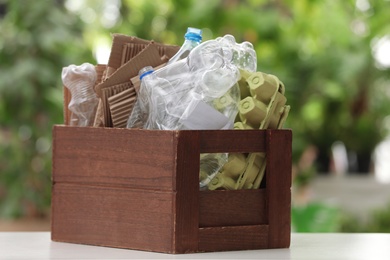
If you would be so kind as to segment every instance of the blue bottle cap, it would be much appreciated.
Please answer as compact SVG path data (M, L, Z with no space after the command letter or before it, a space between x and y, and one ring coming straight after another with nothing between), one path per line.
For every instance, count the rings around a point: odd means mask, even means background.
M147 67L143 69L148 69L143 71L141 69L140 73L141 71L139 78L140 76L140 80L141 80L146 76L154 72L154 71L153 69L149 69L148 67Z
M202 30L200 29L190 27L189 26L185 35L185 39L190 40L196 41L199 42L202 40Z

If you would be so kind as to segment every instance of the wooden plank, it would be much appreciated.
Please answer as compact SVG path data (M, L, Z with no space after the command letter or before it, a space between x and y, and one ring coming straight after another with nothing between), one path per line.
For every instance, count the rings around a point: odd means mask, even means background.
M127 187L162 190L173 190L175 160L175 149L174 145L175 131L160 131L125 129L82 127L53 126L53 182L80 183L99 185L113 185Z
M97 187L85 185L55 183L53 187L52 208L52 240L57 241L135 249L172 253L172 244L173 231L172 222L173 192L137 190L109 187Z
M266 177L267 181L266 186L267 199L268 201L267 206L269 229L269 248L285 248L290 246L291 218L291 199L292 147L292 132L289 130L267 130L267 162Z
M177 191L175 199L174 225L175 229L174 245L173 245L175 253L183 253L198 252L198 238L199 216L199 164L200 160L199 141L199 131L178 131L177 141L176 174L174 178L176 180L175 189Z
M266 139L264 130L206 130L202 131L199 131L200 137L200 153L208 153L229 152L233 153L248 152L265 152L265 141Z
M227 251L234 250L240 250L261 249L268 248L268 225L255 225L253 226L245 226L223 227L219 227L199 228L199 251L202 252Z
M68 106L70 102L71 98L71 94L69 90L64 85L63 87L63 105L64 123L65 125L69 125L70 124L71 112L68 108Z
M199 213L199 227L237 226L244 225L267 224L267 217L265 204L266 198L264 189L259 189L257 190L239 190L203 191L200 192L199 202L200 206Z

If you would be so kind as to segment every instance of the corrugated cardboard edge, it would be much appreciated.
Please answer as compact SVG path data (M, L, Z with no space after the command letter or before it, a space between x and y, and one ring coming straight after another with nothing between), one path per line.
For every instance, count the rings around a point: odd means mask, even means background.
M163 63L158 52L158 50L154 43L151 43L131 60L125 64L116 71L107 79L101 83L96 86L95 91L101 98L101 89L111 86L127 82L132 78L138 75L139 70L146 66L150 66L154 67L159 65Z
M165 49L161 52L167 52L165 53L160 53L160 56L166 55L171 58L179 49L179 46L171 45L167 45L149 40L145 40L134 36L129 36L121 34L113 34L113 41L112 45L111 52L108 63L108 67L115 70L121 67L123 47L126 44L130 43L143 44L147 45L153 42L159 50Z

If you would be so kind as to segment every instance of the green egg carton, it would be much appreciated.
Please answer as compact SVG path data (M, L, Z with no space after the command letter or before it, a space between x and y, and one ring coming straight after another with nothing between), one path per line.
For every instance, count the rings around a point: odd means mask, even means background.
M285 86L276 76L260 72L250 73L246 71L241 71L241 78L238 82L240 88L241 100L239 104L239 112L234 125L234 129L240 130L253 129L281 129L287 117L290 110L290 106L286 105L287 100L284 95L285 91ZM266 153L250 153L248 154L229 154L228 162L223 166L216 176L212 179L208 185L208 189L212 190L223 189L231 190L244 189L259 189L265 172L266 162Z

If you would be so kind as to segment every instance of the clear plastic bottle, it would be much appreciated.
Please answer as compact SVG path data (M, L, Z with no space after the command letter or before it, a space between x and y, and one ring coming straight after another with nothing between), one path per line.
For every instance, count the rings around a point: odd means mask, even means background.
M62 81L65 87L67 87L71 93L72 98L68 106L69 109L72 113L70 123L70 125L77 126L91 126L93 123L98 103L98 97L94 91L94 86L97 79L97 75L94 65L87 63L85 63L79 66L73 65L63 68L62 73Z
M147 121L140 127L148 129L175 130L220 129L232 128L234 120L238 110L238 103L240 99L240 94L237 82L240 77L239 69L254 69L256 65L256 56L252 46L246 43L240 44L236 43L233 36L229 35L217 39L204 42L193 49L186 58L174 62L153 72L152 76L142 76L141 89L145 96L139 95L140 102L147 102L149 117L142 116ZM137 117L137 107L137 103L128 122L128 128L140 128L138 124L131 123L131 117Z
M257 56L253 46L250 42L245 41L241 43L236 43L234 36L228 34L222 37L218 37L216 40L223 46L224 52L226 56L231 56L231 62L239 68L239 69L244 70L251 72L256 72L257 68Z
M183 44L179 50L168 62L168 64L170 64L174 62L185 58L189 55L190 51L201 43L202 39L202 30L196 28L188 27L187 31L184 37L185 39L184 43Z
M153 82L153 78L155 78L155 75L153 75L154 69L150 66L142 68L139 72L139 77L141 81L141 86L139 92L137 96L137 100L135 104L131 114L128 120L127 125L128 128L152 128L146 125L156 120L152 120L151 117L156 116L150 111L151 107L151 99L153 96L152 89L150 85L145 79L151 77L149 82Z
M238 104L240 100L240 91L237 82L240 78L240 69L254 69L256 65L256 59L254 50L249 44L237 44L233 36L227 36L214 40L206 41L192 49L186 58L178 60L153 72L150 67L140 71L141 79L141 86L136 103L127 125L130 128L136 128L172 130L221 129L231 129L238 111ZM200 188L203 190L227 160L227 153L217 153L215 154L202 154L200 161Z

